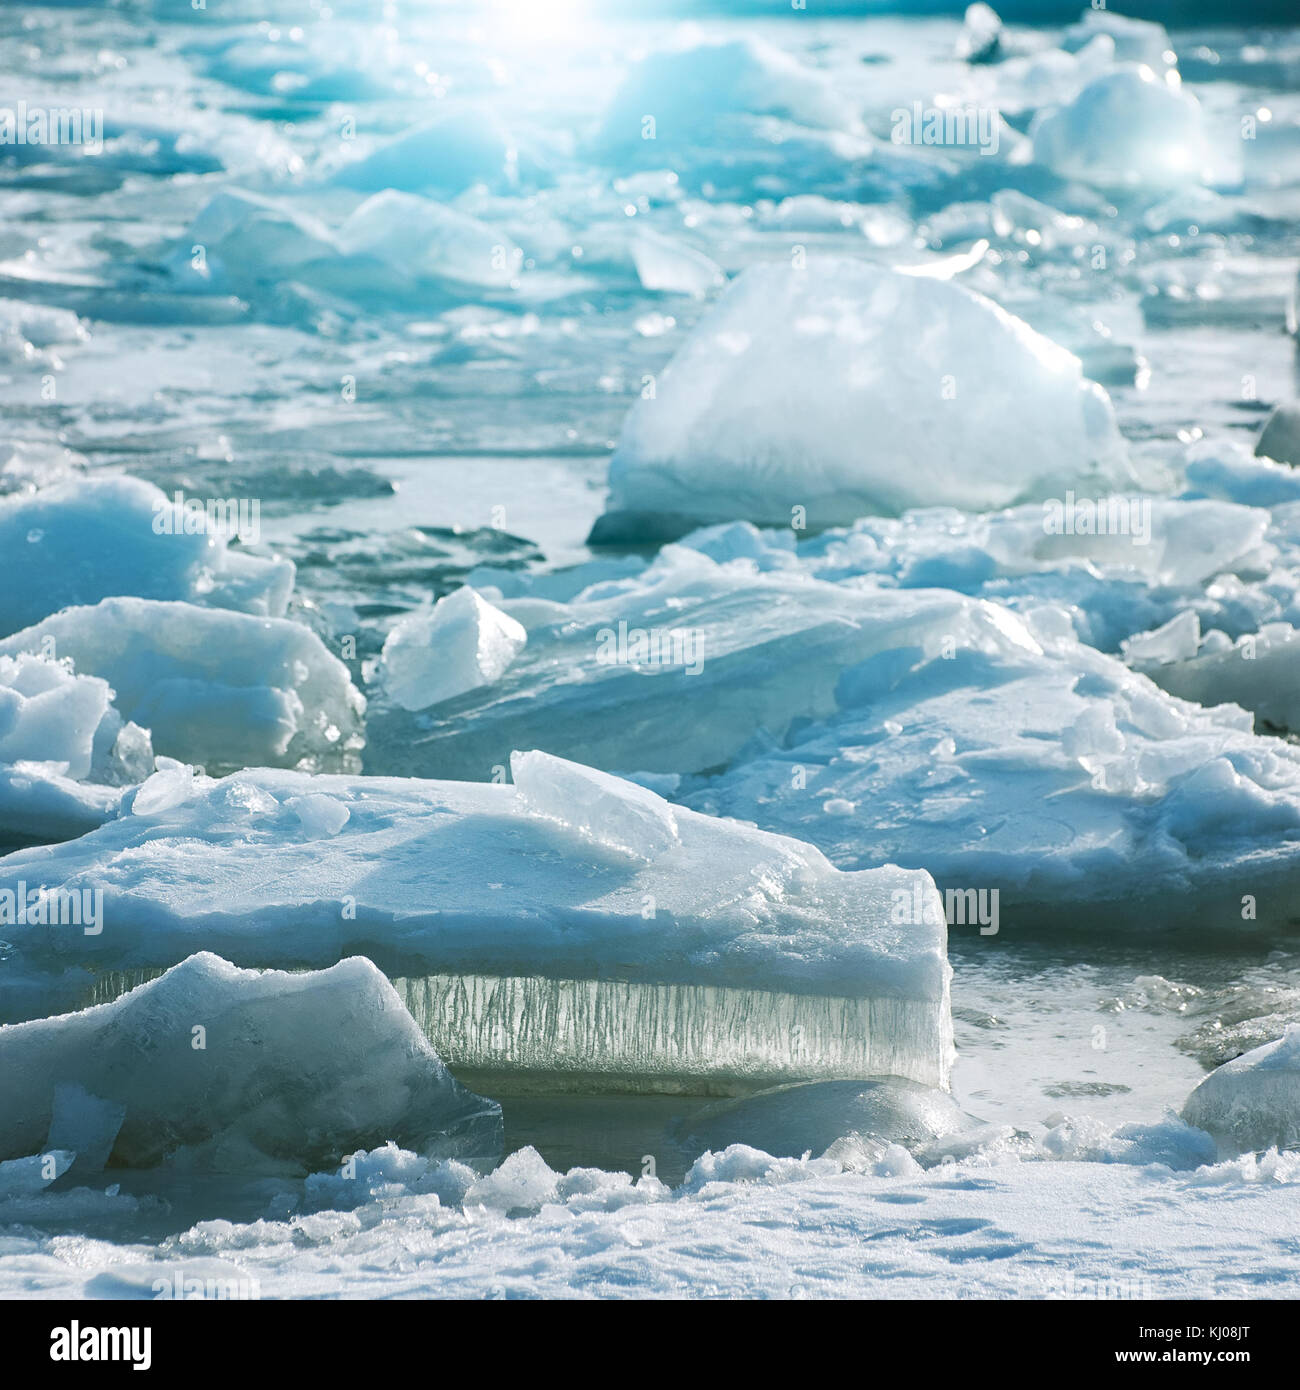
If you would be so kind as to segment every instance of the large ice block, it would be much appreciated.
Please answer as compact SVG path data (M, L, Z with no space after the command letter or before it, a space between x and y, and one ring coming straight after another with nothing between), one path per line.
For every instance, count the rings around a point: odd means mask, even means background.
M842 874L806 844L668 806L641 788L533 753L521 765L522 786L249 772L215 782L195 778L189 798L114 822L71 844L0 859L0 885L42 882L53 892L102 891L102 931L20 922L3 929L16 950L0 988L0 1016L13 1017L98 992L104 998L199 949L214 950L243 966L316 967L354 953L367 955L389 975L443 1058L479 1083L728 1093L789 1080L892 1075L945 1086L952 1052L943 906L927 874L887 867ZM294 806L305 795L332 798L348 816L300 816Z
M937 503L984 511L1029 499L1110 491L1135 481L1109 400L1100 387L1084 379L1078 359L990 301L953 283L847 259L809 260L806 265L766 264L751 267L733 281L648 392L633 404L610 464L608 509L592 533L597 540L658 539L683 534L691 525L742 518L766 524L820 527Z

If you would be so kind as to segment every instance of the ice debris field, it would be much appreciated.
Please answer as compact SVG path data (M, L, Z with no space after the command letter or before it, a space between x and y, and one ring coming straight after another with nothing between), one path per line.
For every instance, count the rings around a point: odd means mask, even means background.
M1024 3L932 18L699 5L689 17L600 4L297 4L144 4L0 10L0 70L22 107L0 135L0 1296L151 1297L162 1286L214 1296L1294 1298L1300 1285L1300 908L1300 307L1300 32L1270 5L1187 5L1175 29L1129 14Z

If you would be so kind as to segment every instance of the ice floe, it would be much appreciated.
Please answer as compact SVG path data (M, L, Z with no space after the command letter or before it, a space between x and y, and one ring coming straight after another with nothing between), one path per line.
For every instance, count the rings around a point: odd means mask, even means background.
M944 915L928 876L887 867L843 875L806 845L670 806L642 788L530 753L517 763L521 786L256 772L216 781L194 778L186 798L116 821L66 846L19 853L0 860L0 882L102 890L103 930L95 934L46 922L5 924L18 958L9 962L4 1014L28 1007L30 980L62 998L83 997L97 976L169 966L202 944L243 965L322 965L362 951L383 967L448 1064L479 1074L543 1075L595 1088L742 1090L807 1077L895 1075L930 1085L946 1085L951 1049ZM317 833L290 800L325 795L349 813ZM903 896L925 920L900 924L895 907Z
M945 281L894 273L865 262L842 260L752 267L729 286L655 384L631 408L610 467L610 498L594 538L649 540L681 535L691 524L744 518L770 524L825 526L938 502L984 511L1033 497L1115 490L1135 479L1105 391L1083 378L1077 359L979 295Z

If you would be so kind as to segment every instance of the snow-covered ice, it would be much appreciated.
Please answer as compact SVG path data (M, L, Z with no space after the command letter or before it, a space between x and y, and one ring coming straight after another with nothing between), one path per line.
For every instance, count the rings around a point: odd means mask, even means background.
M377 968L357 957L313 973L243 971L204 951L119 999L77 1013L0 1027L0 1158L18 1159L58 1144L91 1165L149 1166L162 1162L243 1173L307 1171L300 1165L327 1163L383 1136L447 1156L493 1157L500 1144L500 1108L465 1089L449 1073Z
M632 406L610 466L610 498L594 536L600 539L668 539L697 523L745 518L763 524L820 527L919 505L948 504L984 511L1031 498L1113 491L1135 481L1106 393L1082 377L1079 360L981 296L943 280L899 274L865 262L832 260L752 267L729 286L654 386Z
M943 1087L952 1058L943 906L926 874L885 867L843 875L807 845L669 806L645 789L532 753L518 760L521 786L260 772L191 781L188 795L116 821L69 844L0 859L0 882L102 892L103 928L98 934L43 923L11 924L10 988L0 981L4 1017L32 1008L33 988L73 1001L96 989L105 972L136 972L168 966L201 946L248 966L326 965L346 954L365 953L386 969L442 1056L473 1071L575 1075L596 1086L741 1089L811 1076L895 1075ZM295 798L327 796L348 814L322 826L300 814ZM924 920L900 922L896 906L903 898Z

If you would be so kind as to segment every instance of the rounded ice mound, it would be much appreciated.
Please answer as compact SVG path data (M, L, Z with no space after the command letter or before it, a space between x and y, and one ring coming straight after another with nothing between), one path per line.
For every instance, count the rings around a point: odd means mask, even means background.
M500 1108L455 1081L380 971L364 957L349 958L328 969L301 973L243 970L203 951L117 1000L75 1013L0 1028L0 1157L9 1159L37 1152L52 1133L79 1158L148 1167L184 1152L189 1161L215 1170L283 1171L336 1160L359 1144L392 1137L433 1154L487 1156L500 1146ZM202 1022L205 1047L194 1046L193 1025Z
M1195 97L1159 77L1146 65L1125 65L1092 80L1069 105L1039 116L1031 130L1035 160L1063 177L1077 179L1104 188L1157 188L1202 181L1211 158L1200 106Z
M1300 1024L1292 1024L1281 1038L1246 1053L1219 1067L1203 1080L1190 1096L1181 1115L1187 1123L1207 1131L1222 1142L1233 1144L1243 1151L1257 1151L1269 1148L1300 1148Z
M93 604L108 596L131 595L155 599L180 599L274 617L284 614L296 575L291 562L256 557L229 546L227 534L207 514L168 497L151 484L131 477L72 478L32 493L0 499L0 636L9 634L69 605Z
M472 587L465 586L435 603L431 610L415 613L402 620L388 635L381 654L386 690L394 701L408 711L420 711L498 680L528 641L524 626L483 599Z
M151 730L155 749L168 756L221 769L252 764L344 769L358 761L365 700L352 684L346 667L310 628L292 621L210 609L188 603L115 596L93 606L71 607L0 642L0 655L52 651L71 660L78 673L100 676L113 687L115 707L124 718Z
M905 274L856 260L827 259L797 270L783 263L754 266L735 279L667 367L652 398L635 402L610 465L607 510L592 532L594 542L675 538L698 524L738 519L788 526L796 517L817 528L920 506L949 505L980 512L1074 492L1098 495L1136 484L1106 392L1083 377L1079 360L990 301L950 282Z
M825 76L764 41L748 38L652 52L632 69L607 110L597 138L597 146L607 152L659 151L707 142L716 123L734 115L771 115L816 128L847 129L858 126L853 114Z

